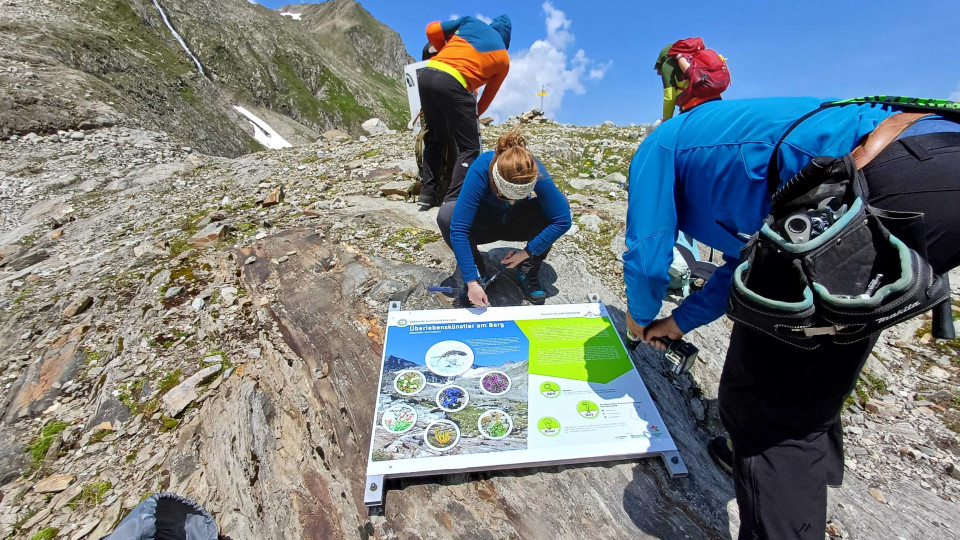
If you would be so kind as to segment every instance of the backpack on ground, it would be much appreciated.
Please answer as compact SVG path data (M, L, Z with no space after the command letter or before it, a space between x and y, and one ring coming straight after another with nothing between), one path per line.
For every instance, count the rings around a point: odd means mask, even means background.
M812 350L824 343L851 343L866 339L884 329L937 306L950 298L947 281L934 273L926 258L926 242L917 222L922 222L922 214L886 211L869 206L869 194L862 168L919 117L931 114L960 117L960 104L947 101L879 96L827 103L797 120L777 141L768 166L767 181L773 208L761 229L742 249L739 266L735 269L727 310L729 318L795 346ZM853 151L841 157L817 156L790 180L780 186L778 149L790 132L802 122L827 107L879 102L904 111L920 111L927 114L896 114L887 118Z

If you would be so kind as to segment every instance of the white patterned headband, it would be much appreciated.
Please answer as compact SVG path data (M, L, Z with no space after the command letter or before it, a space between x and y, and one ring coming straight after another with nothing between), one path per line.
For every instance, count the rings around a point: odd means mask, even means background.
M499 159L492 169L492 173L495 184L502 197L513 200L527 199L534 190L536 182L536 178L532 181L526 184L515 184L504 180L499 171Z

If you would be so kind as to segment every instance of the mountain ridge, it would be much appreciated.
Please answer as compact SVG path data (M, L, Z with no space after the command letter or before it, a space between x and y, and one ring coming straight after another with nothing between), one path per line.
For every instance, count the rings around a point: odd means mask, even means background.
M361 122L377 116L396 128L406 123L406 97L399 73L403 64L412 60L398 35L352 0L333 0L309 10L326 19L317 32L273 10L241 0L212 0L205 2L162 0L156 2L203 68L203 75L172 33L153 0L61 0L57 3L40 1L32 10L18 4L0 14L0 58L23 61L34 78L24 81L6 75L0 78L0 137L123 124L162 131L209 154L233 156L262 149L253 139L249 123L231 108L237 104L256 112L271 111L285 117L275 129L294 143L313 142L322 130L337 129L359 134ZM366 41L381 44L374 48L355 45Z

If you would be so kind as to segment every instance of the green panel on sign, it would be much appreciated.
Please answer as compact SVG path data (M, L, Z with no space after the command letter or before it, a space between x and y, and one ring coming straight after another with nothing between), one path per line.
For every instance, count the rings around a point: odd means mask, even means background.
M608 383L631 370L633 366L608 318L568 318L564 319L524 320L515 322L530 342L529 373L546 376L600 383Z

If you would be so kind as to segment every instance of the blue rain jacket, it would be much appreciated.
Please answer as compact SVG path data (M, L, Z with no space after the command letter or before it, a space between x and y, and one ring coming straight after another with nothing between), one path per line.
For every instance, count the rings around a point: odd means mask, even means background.
M724 262L702 290L691 295L672 313L679 328L686 333L723 315L740 248L759 228L771 209L766 186L766 171L774 145L795 120L818 107L825 99L804 97L714 101L706 103L663 123L642 142L630 164L624 276L630 316L640 325L649 325L657 316L669 282L668 270L672 261L673 249L679 230L724 253ZM779 149L780 179L785 182L817 155L840 156L849 152L885 118L896 112L883 105L851 105L826 109L808 119L792 131Z

